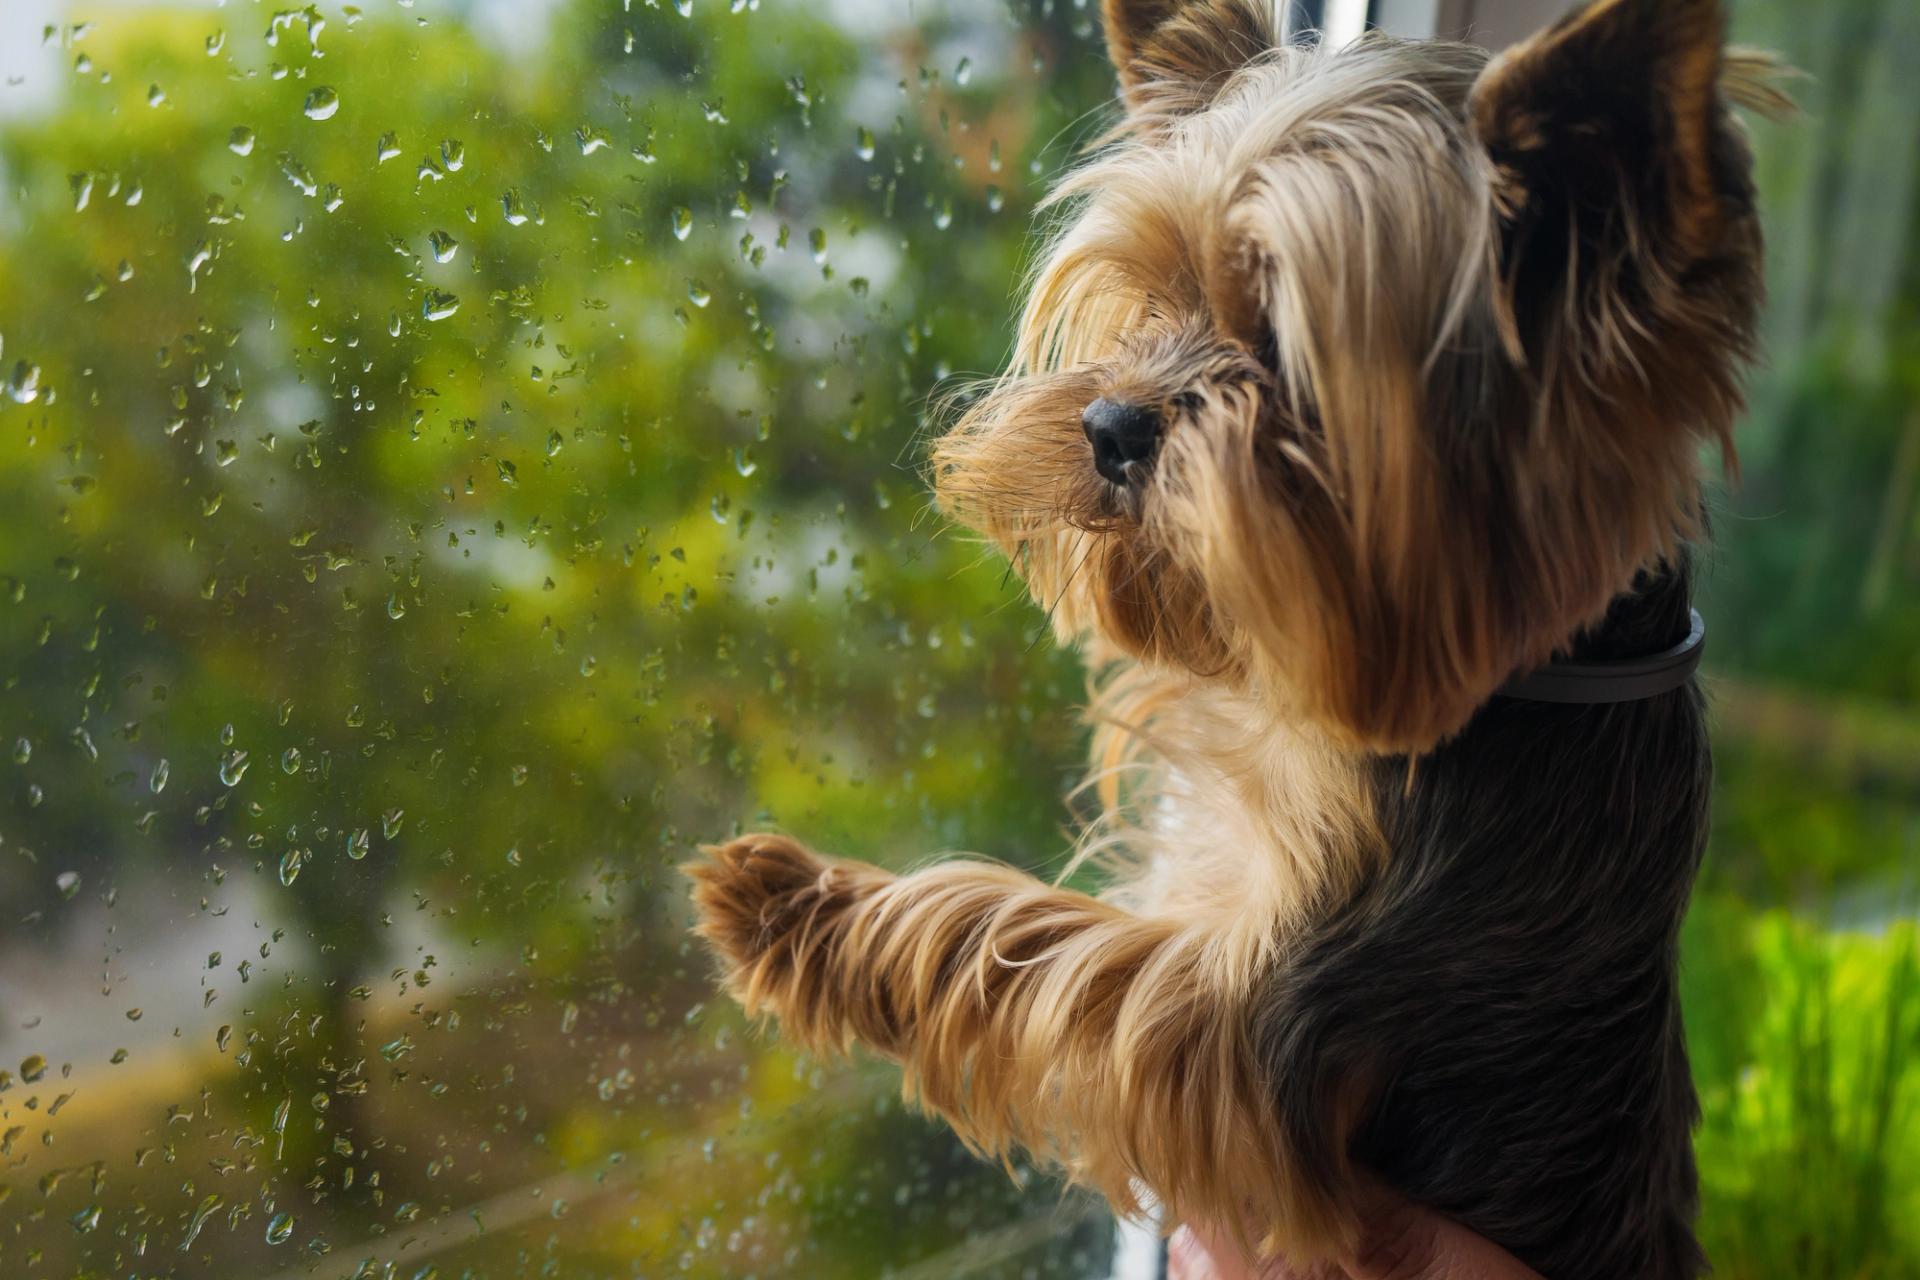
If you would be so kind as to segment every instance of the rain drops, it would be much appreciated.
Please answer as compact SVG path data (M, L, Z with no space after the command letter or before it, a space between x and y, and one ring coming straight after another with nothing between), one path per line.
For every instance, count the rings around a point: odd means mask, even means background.
M250 155L254 148L256 137L254 130L244 125L237 125L230 130L227 145L229 150L235 154L242 157Z
M18 404L28 404L38 399L41 392L41 371L39 366L21 359L15 363L6 381L6 393L9 399Z
M691 210L685 206L675 206L671 213L671 228L675 239L683 242L688 239L693 228L693 216Z
M244 750L231 749L223 754L219 768L218 775L222 784L229 788L237 786L243 778L249 766L248 752Z
M302 109L304 115L311 120L322 121L329 119L337 113L341 102L337 93L331 86L321 85L311 90L306 97Z
M451 293L443 290L434 289L428 290L423 301L421 313L424 319L431 321L438 321L446 319L456 313L460 307L459 299Z
M435 229L428 237L430 249L434 260L439 263L447 263L456 256L459 246L457 241L448 233L441 229Z

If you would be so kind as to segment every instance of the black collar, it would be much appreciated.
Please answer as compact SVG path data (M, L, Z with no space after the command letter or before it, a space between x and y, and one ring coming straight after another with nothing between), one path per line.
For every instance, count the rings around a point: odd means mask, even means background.
M1640 657L1602 661L1556 661L1511 679L1496 692L1496 696L1538 702L1569 704L1611 704L1646 699L1680 688L1691 679L1703 655L1706 627L1698 610L1692 610L1690 632L1683 641L1659 653Z

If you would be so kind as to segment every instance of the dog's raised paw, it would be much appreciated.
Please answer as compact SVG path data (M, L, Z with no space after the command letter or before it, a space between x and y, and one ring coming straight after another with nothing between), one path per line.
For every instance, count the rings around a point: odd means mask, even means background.
M833 893L831 865L791 838L773 834L748 834L718 845L702 846L703 857L681 867L694 883L693 898L699 918L694 930L711 944L724 960L737 967L753 963Z

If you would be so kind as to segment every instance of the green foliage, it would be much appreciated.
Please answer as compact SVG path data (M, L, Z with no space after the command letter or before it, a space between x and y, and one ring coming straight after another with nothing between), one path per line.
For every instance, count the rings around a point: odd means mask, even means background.
M1705 906L1694 913L1691 938L1720 960L1692 973L1686 997L1704 1115L1697 1151L1710 1194L1702 1231L1719 1274L1734 1276L1898 1277L1920 1275L1920 1163L1911 1158L1920 1143L1920 981L1914 924L1905 922L1882 934L1827 932L1774 911L1743 920L1722 907Z

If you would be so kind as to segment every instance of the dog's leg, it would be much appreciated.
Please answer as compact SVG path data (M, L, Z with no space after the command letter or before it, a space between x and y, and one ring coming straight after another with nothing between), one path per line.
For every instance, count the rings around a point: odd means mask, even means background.
M1182 922L1137 916L1082 894L1054 888L1004 866L957 860L899 877L863 864L821 858L784 837L756 835L708 850L707 860L690 865L702 933L726 963L729 987L750 1011L777 1015L787 1035L817 1050L839 1050L857 1039L903 1064L908 1094L941 1115L977 1150L1003 1156L1017 1145L1054 1162L1129 1213L1142 1183L1164 1203L1169 1219L1254 1224L1266 1247L1321 1254L1347 1242L1345 1157L1309 1159L1286 1149L1273 1113L1274 1087L1254 1056L1250 1007L1259 975L1225 973L1205 931Z

